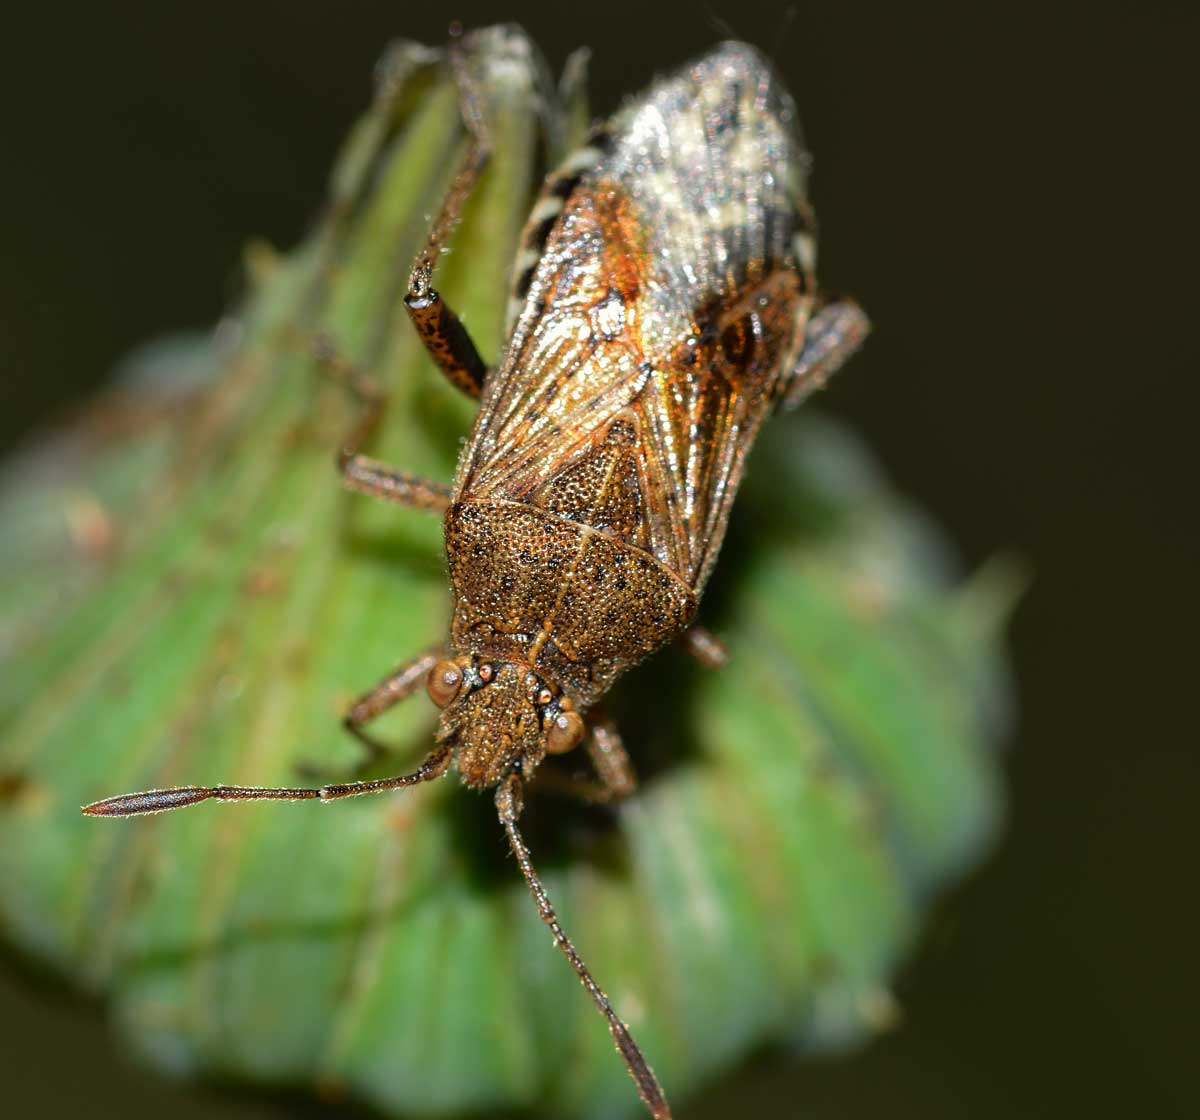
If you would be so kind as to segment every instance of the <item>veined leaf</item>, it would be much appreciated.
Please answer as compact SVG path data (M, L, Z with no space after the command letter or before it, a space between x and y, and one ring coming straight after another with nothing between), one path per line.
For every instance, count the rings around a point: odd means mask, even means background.
M302 761L349 769L357 755L337 726L345 704L397 662L444 636L449 608L438 521L341 491L331 454L356 414L344 391L315 370L307 343L320 330L389 388L392 406L374 452L411 470L449 479L470 412L423 356L399 301L407 269L465 147L455 87L440 53L406 44L388 54L376 100L346 142L323 220L309 240L285 257L251 251L252 295L211 341L143 357L153 376L125 397L150 410L99 443L80 429L8 469L0 499L0 734L0 916L7 938L108 1000L133 1049L161 1070L344 1090L395 1115L430 1116L512 1109L550 1117L612 1118L640 1107L603 1025L539 922L489 806L448 781L404 793L329 805L213 806L132 822L83 819L79 805L122 790L191 783L293 784ZM808 412L778 417L758 448L705 613L731 647L731 666L712 675L666 651L632 676L615 701L644 785L626 805L604 811L532 795L525 825L565 924L678 1100L767 1040L835 1044L883 1027L892 1015L887 977L914 935L930 894L977 859L998 819L995 712L1004 687L994 631L1005 589L987 578L959 586L935 530L895 498L853 436ZM488 354L498 352L510 260L533 190L540 127L560 146L583 116L551 105L533 47L511 27L470 36L470 55L487 93L496 154L437 279ZM415 759L430 742L431 708L419 699L388 714L379 733ZM211 370L211 385L171 405L178 381ZM94 415L126 418L110 401Z

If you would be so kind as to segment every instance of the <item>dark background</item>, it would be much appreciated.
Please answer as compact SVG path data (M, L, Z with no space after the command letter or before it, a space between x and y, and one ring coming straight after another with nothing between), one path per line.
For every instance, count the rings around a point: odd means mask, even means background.
M898 981L906 1023L856 1058L803 1066L767 1054L687 1116L948 1117L1196 1116L1195 944L1196 682L1196 426L1198 421L1196 95L1200 8L1189 3L794 4L715 0L706 8L647 3L472 5L199 0L31 7L8 19L0 102L0 395L0 444L7 448L95 387L125 349L154 333L211 324L236 292L240 248L251 233L288 247L316 212L336 144L369 95L372 62L393 35L441 42L448 22L522 21L557 67L576 44L593 47L592 88L597 113L731 31L772 51L799 104L813 152L825 285L858 294L877 324L869 349L822 399L864 431L900 486L931 510L974 564L1003 547L1027 557L1036 576L1011 628L1022 717L1008 762L1013 804L1006 839L989 863L943 905L923 949ZM319 1111L315 1105L172 1088L129 1066L103 1027L102 1015L13 972L0 982L0 1077L12 1114L266 1118Z

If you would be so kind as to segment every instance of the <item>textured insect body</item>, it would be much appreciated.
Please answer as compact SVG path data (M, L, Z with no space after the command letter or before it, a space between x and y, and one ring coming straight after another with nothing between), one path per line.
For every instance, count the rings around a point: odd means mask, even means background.
M596 701L623 671L688 627L719 548L748 447L775 401L808 388L797 369L814 297L812 222L802 193L802 158L789 99L753 49L730 43L628 108L548 181L525 232L526 250L515 279L516 322L503 362L488 382L446 517L447 554L457 599L452 638L457 648L541 673L582 709Z
M369 404L338 460L350 487L406 504L442 510L455 605L447 649L420 657L390 675L351 709L346 726L377 752L363 725L423 684L441 712L435 747L418 770L402 776L313 788L193 787L120 796L86 807L91 815L128 815L216 800L331 799L413 785L443 775L452 765L470 787L496 786L496 809L542 916L604 1016L647 1107L657 1117L670 1116L665 1097L637 1046L561 928L517 827L523 787L546 756L586 744L599 779L590 796L604 799L629 792L634 783L618 734L603 718L583 719L624 671L681 635L713 662L718 645L692 627L754 436L776 404L797 401L841 363L866 332L866 319L852 302L821 302L815 293L813 221L803 194L805 162L789 98L756 50L730 42L632 102L547 180L529 219L514 272L510 339L498 368L488 371L459 321L431 287L432 270L487 155L486 126L463 54L453 52L473 143L411 278L406 305L433 358L454 384L482 400L451 489L406 475L358 453L379 414L380 398L363 376L327 360Z

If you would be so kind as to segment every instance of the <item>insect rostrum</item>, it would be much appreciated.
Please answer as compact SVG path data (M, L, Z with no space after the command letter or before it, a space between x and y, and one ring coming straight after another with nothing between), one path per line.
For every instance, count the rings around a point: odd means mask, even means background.
M665 1096L636 1043L561 928L518 827L523 789L545 757L586 745L599 779L586 792L599 800L629 793L635 783L618 734L595 707L621 673L676 637L714 656L712 638L689 632L721 542L748 451L762 422L777 405L796 403L839 365L867 332L865 316L849 301L824 301L816 294L814 224L803 195L803 157L790 100L758 52L744 44L726 43L632 101L548 178L528 222L514 269L511 333L498 366L488 370L462 324L431 285L436 262L489 155L486 115L465 52L451 49L472 143L410 277L406 307L432 358L456 387L481 400L452 488L400 472L359 452L381 415L382 399L368 379L326 351L323 362L364 399L364 414L337 457L347 485L386 500L442 512L454 612L445 649L423 654L384 679L351 708L346 726L376 752L364 725L423 685L441 713L434 747L419 768L401 776L307 788L187 787L111 797L84 808L92 816L128 816L216 800L326 800L417 785L456 769L468 787L495 787L496 811L542 917L601 1012L647 1107L656 1118L671 1115Z

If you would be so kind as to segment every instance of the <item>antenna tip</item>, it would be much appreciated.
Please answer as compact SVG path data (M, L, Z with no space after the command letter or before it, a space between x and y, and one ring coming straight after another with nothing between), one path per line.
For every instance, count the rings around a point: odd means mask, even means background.
M116 796L100 800L82 807L81 811L84 815L98 817L119 817L148 814L195 804L213 796L213 790L203 787L182 787L172 789L147 791Z

